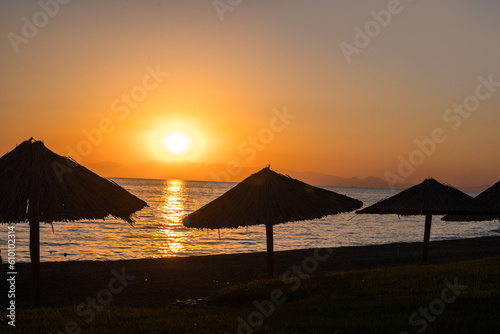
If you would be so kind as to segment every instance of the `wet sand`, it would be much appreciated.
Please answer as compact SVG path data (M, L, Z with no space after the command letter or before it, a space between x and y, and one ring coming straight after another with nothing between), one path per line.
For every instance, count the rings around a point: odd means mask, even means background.
M118 306L159 308L164 307L177 300L206 298L221 288L240 283L266 278L266 253L247 253L241 254L155 259L104 261L44 262L41 266L42 306L69 306L87 302L87 298L96 298L100 292L102 297L112 296L111 305ZM318 265L317 273L416 264L420 264L421 260L423 244L419 243L401 243L371 246L347 247L334 248L332 255ZM429 264L435 264L500 255L500 237L484 237L480 238L430 242ZM30 306L31 278L29 263L17 264L16 303L17 308L25 308ZM276 276L295 266L302 266L304 259L313 256L314 249L275 252ZM128 276L124 280L127 284L121 292L117 292L122 284L116 279L112 281L111 288L117 293L110 293L102 290L110 290L110 281L114 278L113 269ZM7 294L7 287L3 276L0 282L1 295ZM6 307L6 298L0 298L1 308ZM327 254L325 249L317 251L322 255Z

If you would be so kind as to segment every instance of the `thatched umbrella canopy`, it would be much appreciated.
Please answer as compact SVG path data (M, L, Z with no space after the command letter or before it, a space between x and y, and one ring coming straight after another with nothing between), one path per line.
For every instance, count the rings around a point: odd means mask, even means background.
M387 214L410 215L426 215L424 239L423 262L427 264L432 215L455 214L475 214L489 210L484 204L455 188L448 185L443 185L434 179L430 178L424 181L420 184L412 187L384 200L383 200L356 212L362 214Z
M39 269L40 261L39 238L39 223L52 223L58 221L76 221L86 219L104 219L110 215L132 223L132 214L148 205L141 200L113 182L101 177L70 159L56 154L46 148L42 142L31 139L20 144L13 150L0 158L0 223L7 223L30 222L30 252L33 280L33 298L34 306L40 306L39 292Z
M492 210L499 213L499 214L490 214L468 215L447 215L441 218L442 220L447 221L481 221L500 220L500 185L500 181L492 186L481 193L475 197L475 198L483 203L488 206Z
M268 276L272 277L274 273L273 240L273 225L283 223L320 218L329 215L352 211L362 206L362 202L340 194L313 186L273 171L269 166L250 176L221 196L184 218L182 223L187 227L216 229L265 224L266 228L268 259Z

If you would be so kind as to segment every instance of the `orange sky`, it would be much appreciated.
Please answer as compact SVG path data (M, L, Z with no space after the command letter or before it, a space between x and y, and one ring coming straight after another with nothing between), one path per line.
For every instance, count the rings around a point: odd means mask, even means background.
M500 161L498 126L500 88L494 84L478 89L482 97L488 94L472 112L446 111L456 104L473 103L480 77L500 82L498 33L500 4L489 0L476 1L401 2L399 10L371 41L347 59L341 48L341 42L356 47L356 26L362 29L376 18L370 11L387 13L388 1L334 1L275 1L267 3L245 2L222 15L222 22L211 1L89 1L55 5L50 0L54 14L27 39L23 33L24 18L32 23L43 9L37 1L1 2L0 7L0 31L4 37L0 42L0 99L0 154L6 153L18 143L33 136L59 154L80 156L83 164L101 162L136 163L154 160L217 163L236 161L243 167L263 167L269 163L276 169L320 172L345 177L395 177L408 183L416 183L429 176L461 187L498 182ZM191 139L191 147L185 154L173 155L162 148L162 137L170 131L184 131ZM433 140L427 155L415 142ZM431 138L434 129L443 129L439 142ZM400 166L410 163L409 171Z

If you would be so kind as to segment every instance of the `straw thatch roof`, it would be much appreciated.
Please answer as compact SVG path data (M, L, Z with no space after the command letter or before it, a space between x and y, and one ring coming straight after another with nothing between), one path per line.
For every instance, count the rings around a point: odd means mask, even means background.
M103 219L110 215L132 223L132 214L148 205L115 183L101 177L70 159L56 154L46 148L42 142L30 140L22 143L9 153L0 158L0 222L4 223L29 221L51 223L57 221L76 221L84 219Z
M434 179L430 178L420 184L405 190L393 196L372 205L356 212L363 214L387 214L410 215L425 215L429 214L433 215L448 214L475 214L488 211L488 207L472 197L449 185L443 185Z
M183 223L188 227L217 229L222 228L236 228L240 226L245 226L263 224L275 224L319 218L328 215L351 211L361 207L363 202L340 194L313 186L287 176L277 173L267 167L252 175L231 189L223 195L184 218Z
M492 210L499 213L499 214L467 215L448 215L441 218L442 220L447 221L486 221L500 219L500 181L495 184L478 195L475 198L488 206Z

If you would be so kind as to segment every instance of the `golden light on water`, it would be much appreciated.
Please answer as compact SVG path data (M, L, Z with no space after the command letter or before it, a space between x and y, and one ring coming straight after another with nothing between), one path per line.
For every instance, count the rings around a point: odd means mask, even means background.
M184 246L187 236L185 232L181 221L185 210L184 204L186 200L185 186L185 182L181 180L167 180L165 186L163 193L164 202L161 208L163 219L163 228L158 231L158 236L162 238L164 241L159 247L159 251L165 256L173 256L184 251Z
M185 191L184 181L178 180L167 180L165 189L164 194L165 202L162 209L163 216L167 222L172 223L181 223L182 213L184 211Z

